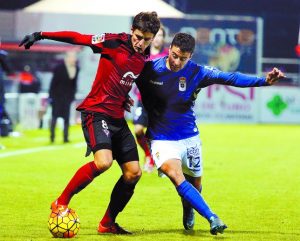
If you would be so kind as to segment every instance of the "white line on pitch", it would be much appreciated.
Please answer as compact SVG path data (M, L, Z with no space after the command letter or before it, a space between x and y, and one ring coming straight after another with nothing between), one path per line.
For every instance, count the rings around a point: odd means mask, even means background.
M0 159L2 158L14 156L26 154L30 154L32 153L45 151L54 150L62 149L66 147L67 146L61 145L53 145L55 146L50 146L42 147L32 148L20 150L12 151L4 153L0 153ZM71 146L75 148L79 148L85 146L86 144L82 142L83 143L76 143L72 145Z

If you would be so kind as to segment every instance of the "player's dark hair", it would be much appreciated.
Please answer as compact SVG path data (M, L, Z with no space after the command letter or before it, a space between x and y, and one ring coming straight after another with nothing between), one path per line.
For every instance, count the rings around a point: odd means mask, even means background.
M152 12L141 12L135 16L133 20L132 27L133 30L137 29L143 32L152 32L155 36L160 27L160 21L156 12L154 11Z
M181 33L177 33L173 39L170 47L175 46L179 47L182 52L186 52L193 53L193 52L195 48L195 38L190 35L191 34Z

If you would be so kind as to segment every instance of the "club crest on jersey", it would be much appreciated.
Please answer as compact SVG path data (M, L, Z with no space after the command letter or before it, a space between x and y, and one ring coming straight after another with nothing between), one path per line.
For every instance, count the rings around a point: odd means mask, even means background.
M92 36L92 44L97 44L105 41L105 34L100 34L102 35L96 35Z
M179 91L186 91L186 78L184 77L180 77L179 80Z
M120 79L120 84L127 86L132 86L133 81L140 75L134 75L134 73L132 72L126 72L122 77L121 81Z

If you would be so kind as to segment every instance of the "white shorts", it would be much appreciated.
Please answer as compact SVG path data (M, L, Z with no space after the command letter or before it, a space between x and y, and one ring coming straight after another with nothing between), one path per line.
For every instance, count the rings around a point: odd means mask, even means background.
M159 169L164 162L170 159L180 159L182 163L182 167L183 173L193 177L198 177L202 176L203 172L202 161L202 154L201 143L199 135L193 137L181 140L176 141L160 140L152 140L150 143L151 149L151 153L157 167Z

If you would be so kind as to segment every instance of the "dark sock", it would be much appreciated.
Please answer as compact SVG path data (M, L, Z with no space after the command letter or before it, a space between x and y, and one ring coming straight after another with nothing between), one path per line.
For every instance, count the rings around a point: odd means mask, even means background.
M134 190L136 183L132 184L127 184L129 183L124 182L123 176L121 176L117 183L116 183L112 192L110 202L105 214L101 221L101 225L105 226L109 226L113 223L115 223L115 220L117 216L125 207L131 198L134 192Z

